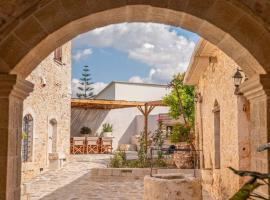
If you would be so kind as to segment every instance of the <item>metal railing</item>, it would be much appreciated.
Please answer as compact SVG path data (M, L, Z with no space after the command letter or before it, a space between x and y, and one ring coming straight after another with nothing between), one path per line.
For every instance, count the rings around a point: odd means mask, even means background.
M154 160L155 159L153 155L154 155L154 151L161 152L162 152L163 156L165 156L164 160L165 159L169 156L171 160L175 152L187 152L192 153L193 163L193 171L194 177L196 177L196 170L201 168L200 167L199 160L200 162L199 156L199 152L203 151L202 150L198 150L187 148L177 148L173 145L172 145L168 148L157 148L151 147L150 150L150 174L151 178L153 176Z

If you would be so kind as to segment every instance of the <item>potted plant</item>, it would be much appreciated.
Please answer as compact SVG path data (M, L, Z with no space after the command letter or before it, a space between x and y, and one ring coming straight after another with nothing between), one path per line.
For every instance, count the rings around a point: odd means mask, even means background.
M112 137L113 127L113 125L108 123L104 123L103 125L103 129L102 134L103 132L103 137Z
M87 127L82 127L80 131L81 134L85 136L90 135L92 132L91 128Z

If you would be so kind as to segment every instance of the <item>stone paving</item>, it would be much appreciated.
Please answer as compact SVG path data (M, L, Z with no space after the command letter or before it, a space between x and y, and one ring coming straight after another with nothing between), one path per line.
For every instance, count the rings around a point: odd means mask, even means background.
M101 200L143 200L143 181L141 180L116 179L106 180L101 180L97 179L93 180L90 176L90 172L91 168L100 167L106 167L106 163L108 159L108 157L104 159L104 157L99 157L87 159L78 157L79 158L74 159L63 168L59 170L52 171L48 171L44 173L27 183L26 183L28 192L31 200Z
M108 155L96 156L75 156L71 157L71 161L63 168L58 170L47 171L33 179L29 182L25 183L29 196L28 200L143 200L143 179L136 179L118 178L108 179L97 179L89 176L91 169L97 167L102 168L106 167L109 157ZM205 193L203 200L212 200Z

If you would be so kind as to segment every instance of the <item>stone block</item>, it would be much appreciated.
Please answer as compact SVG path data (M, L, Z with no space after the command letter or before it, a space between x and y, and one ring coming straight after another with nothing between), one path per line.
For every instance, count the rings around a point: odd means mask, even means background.
M248 16L244 15L246 16L243 16L235 23L230 32L231 35L246 48L252 50L257 41L266 31L264 28L265 27L260 26L257 21Z
M112 169L112 176L120 176L121 174L120 170L118 169Z
M118 8L126 5L126 1L124 0L107 0L105 4L103 0L88 0L89 12L90 13L94 13L104 11L104 10Z
M209 21L209 22L213 23L220 28L220 29L229 31L232 27L240 18L244 13L243 12L240 8L233 5L228 2L224 1L215 1L215 2L211 8L209 10L206 17Z
M66 14L65 10L64 9L61 4L60 0L54 0L43 7L38 11L35 13L35 17L37 18L39 22L48 33L52 32L58 29L69 22L72 18Z
M6 40L1 43L0 48L0 55L3 61L12 69L22 58L28 51L29 49L17 38L13 35L10 35Z
M213 3L217 0L203 0L205 1L197 0L189 0L188 4L185 10L185 12L193 15L198 17L205 18L209 9L215 4Z
M92 176L97 176L99 172L99 169L98 168L95 168L91 169L91 173L90 171L91 175Z
M47 33L45 33L45 32L41 26L36 20L34 17L31 17L24 21L15 31L16 36L28 46L30 47L35 45L39 42L46 37ZM30 27L32 28L29 28Z

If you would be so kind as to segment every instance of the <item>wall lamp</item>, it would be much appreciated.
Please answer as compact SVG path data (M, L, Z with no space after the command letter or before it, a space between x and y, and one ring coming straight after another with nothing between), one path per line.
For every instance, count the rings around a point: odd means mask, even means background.
M237 70L232 78L234 79L235 90L234 94L237 95L242 95L244 94L240 92L239 87L242 82L243 78L242 73L241 75L242 70L238 69Z

